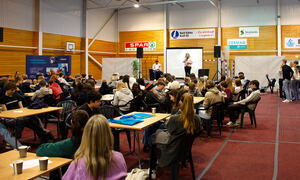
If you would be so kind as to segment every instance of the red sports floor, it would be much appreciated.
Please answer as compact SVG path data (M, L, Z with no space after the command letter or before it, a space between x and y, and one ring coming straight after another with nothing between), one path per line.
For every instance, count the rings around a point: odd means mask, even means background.
M222 130L222 136L220 137L216 127L213 129L212 138L207 138L205 133L200 137L195 140L192 151L196 175L196 179L218 180L225 179L231 180L238 179L236 180L283 179L296 180L300 179L300 145L300 102L282 103L276 94L263 94L260 102L256 110L257 128L251 125L248 114L244 120L244 128L229 128L224 126ZM129 170L137 166L138 162L136 153L128 154L129 150L126 136L123 133L120 140L121 144L121 151L124 155ZM39 142L33 140L33 131L25 129L21 142L32 146L34 152ZM158 169L157 175L157 179L169 179L170 173L170 168ZM180 169L179 175L179 179L192 179L189 166L187 169ZM49 125L49 129L56 135L56 129L54 125ZM142 157L146 159L150 156L146 153L142 153ZM143 168L148 168L148 163L144 162ZM224 124L228 121L227 117Z

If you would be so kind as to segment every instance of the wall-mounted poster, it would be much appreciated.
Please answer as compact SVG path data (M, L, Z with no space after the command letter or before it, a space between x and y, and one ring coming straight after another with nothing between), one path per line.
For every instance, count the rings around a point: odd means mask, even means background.
M285 38L285 48L300 48L300 38Z
M66 76L66 74L71 73L71 56L51 56L27 55L26 58L26 73L30 79L34 79L36 78L36 74L41 73L42 73L46 76L49 76L54 73L58 73L63 72Z
M229 49L247 49L247 39L228 39L227 42L228 47L229 45Z

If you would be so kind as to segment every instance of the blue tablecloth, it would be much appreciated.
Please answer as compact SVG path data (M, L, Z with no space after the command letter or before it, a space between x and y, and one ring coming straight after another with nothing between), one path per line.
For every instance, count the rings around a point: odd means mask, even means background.
M144 119L155 116L156 115L152 115L144 113L135 113L130 115L124 116L123 116L118 120L113 119L109 119L108 122L121 124L128 125L133 125L144 121Z

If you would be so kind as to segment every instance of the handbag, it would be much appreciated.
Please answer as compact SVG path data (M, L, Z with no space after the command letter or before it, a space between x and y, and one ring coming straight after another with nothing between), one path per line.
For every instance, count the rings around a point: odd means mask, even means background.
M146 180L148 178L149 174L149 169L143 169L135 168L129 173L127 173L127 176L125 180Z

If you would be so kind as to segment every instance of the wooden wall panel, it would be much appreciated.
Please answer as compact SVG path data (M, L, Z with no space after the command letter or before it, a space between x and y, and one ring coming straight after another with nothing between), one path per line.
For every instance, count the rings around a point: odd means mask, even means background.
M142 73L144 78L149 78L149 68L151 68L154 63L156 59L158 59L160 64L162 64L162 70L164 67L164 54L163 56L164 48L164 41L163 30L155 30L153 31L140 31L120 32L119 35L119 51L117 56L120 57L136 57L136 52L129 51L125 51L125 43L128 42L142 42L155 41L156 43L156 51L144 51L144 57L142 60Z
M33 49L26 49L6 47L0 47L0 74L4 75L11 75L12 78L17 70L18 71L22 74L26 72L26 55L33 55L35 50ZM4 28L3 31L3 42L0 42L0 45L24 46L27 46L32 47L36 46L35 35L36 33L34 32L22 30L18 30L9 28Z
M234 61L236 56L275 56L278 54L275 52L246 52L249 51L272 51L277 50L277 30L276 26L260 26L259 29L259 37L255 37L241 38L239 36L239 27L226 27L222 28L222 46L228 45L227 44L227 40L230 39L247 39L247 49L243 49L239 50L239 49L230 50L230 56L229 69L231 70L232 65L232 61ZM231 51L236 51L234 52Z
M290 49L292 48L285 48L285 38L291 37L298 38L300 37L300 25L283 25L285 26L281 26L282 31L281 35L282 39L281 38L282 43L281 44L282 52L282 56L286 56L286 59L291 60L300 60L300 48Z

